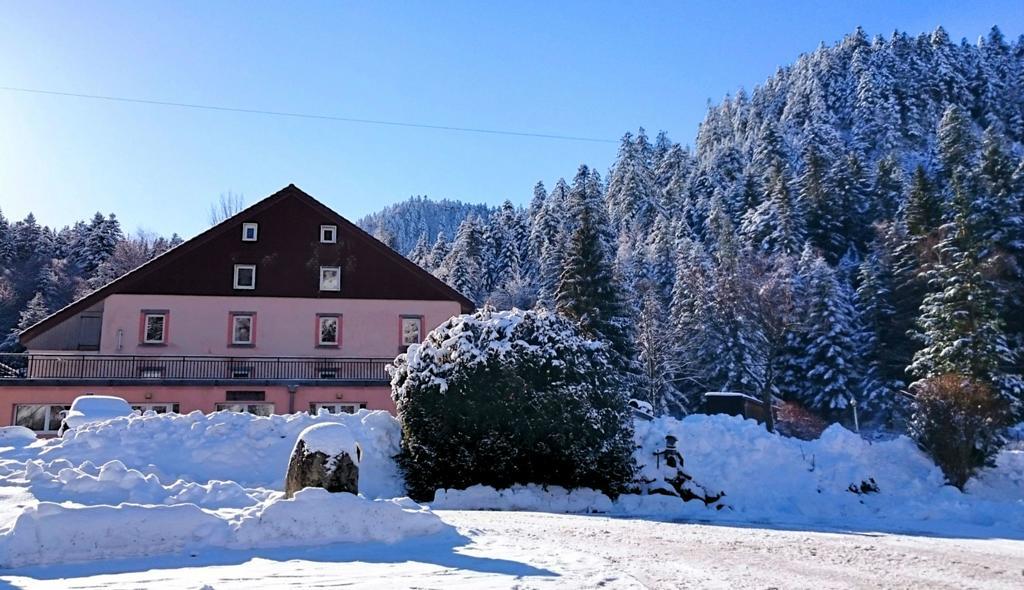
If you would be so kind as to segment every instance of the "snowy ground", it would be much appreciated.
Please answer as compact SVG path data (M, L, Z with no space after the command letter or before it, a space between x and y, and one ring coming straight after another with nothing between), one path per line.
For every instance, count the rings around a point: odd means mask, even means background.
M872 443L836 425L811 442L770 435L754 422L716 415L637 422L636 440L644 491L676 472L656 457L669 433L678 439L687 472L710 493L727 493L711 506L663 495L624 495L614 501L596 491L519 486L499 491L482 486L440 491L429 509L400 497L404 488L393 458L401 435L396 420L384 412L361 412L355 415L258 417L228 413L124 418L85 427L62 440L39 441L19 429L0 429L0 588L274 588L287 587L452 588L833 587L1024 588L1024 447L1012 445L963 492L945 485L938 469L906 438ZM308 489L287 501L281 492L287 459L301 431L314 424L340 424L361 446L360 497ZM869 480L878 491L865 494L858 486Z
M204 551L195 555L16 569L0 573L0 587L37 589L120 588L262 589L287 587L322 588L787 588L914 587L925 588L1020 588L1024 582L1024 540L970 539L854 532L828 532L738 525L667 523L593 516L511 512L440 511L441 518L459 531L406 541L393 545L331 545L314 548L249 551Z

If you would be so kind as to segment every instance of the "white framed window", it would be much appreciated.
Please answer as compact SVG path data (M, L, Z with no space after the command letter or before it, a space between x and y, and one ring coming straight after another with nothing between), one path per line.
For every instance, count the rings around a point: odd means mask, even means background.
M401 345L406 346L420 343L422 334L422 316L403 316L401 319L400 331L401 329Z
M340 346L341 340L341 320L340 316L334 315L319 315L317 321L317 345L323 347L335 347Z
M140 403L140 404L131 404L132 409L144 413L148 411L152 411L158 414L173 413L179 413L179 404L175 403Z
M320 243L337 243L337 225L320 225Z
M265 403L228 402L224 403L216 403L216 411L228 411L242 413L247 413L259 416L271 416L274 412L274 404L270 403Z
M165 344L167 332L167 312L143 312L143 319L142 342L145 344Z
M320 266L320 291L340 291L341 287L341 276L340 267L330 267Z
M41 433L55 433L59 429L65 413L69 410L71 406L61 405L37 404L21 404L16 406L15 413L14 425L22 426Z
M332 414L353 414L366 407L366 403L354 403L348 402L344 403L338 402L331 402L325 403L315 402L310 404L310 414L316 415L323 411Z
M231 313L231 344L237 346L248 346L254 344L255 330L255 314L243 312Z
M258 224L254 222L247 222L242 224L242 241L253 242L257 241L258 237Z
M235 264L234 268L233 285L235 289L244 290L251 290L255 289L256 283L256 265L252 264Z

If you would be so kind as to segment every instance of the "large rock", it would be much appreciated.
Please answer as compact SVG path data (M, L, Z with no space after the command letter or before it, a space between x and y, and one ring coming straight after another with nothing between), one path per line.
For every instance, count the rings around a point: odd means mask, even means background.
M299 490L309 487L323 488L330 492L348 492L354 494L358 493L359 462L362 456L362 450L346 425L337 423L323 423L311 426L302 431L299 436L290 458L285 483L285 495L289 499Z

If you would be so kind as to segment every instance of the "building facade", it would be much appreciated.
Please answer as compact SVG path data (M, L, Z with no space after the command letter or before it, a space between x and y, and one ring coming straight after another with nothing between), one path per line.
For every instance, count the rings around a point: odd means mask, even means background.
M19 424L47 435L58 430L61 414L79 394L117 395L141 410L181 412L231 410L264 414L309 411L351 412L361 408L394 410L385 367L394 357L451 316L472 310L472 302L296 187L291 185L48 317L20 334L28 353L0 356L0 424Z

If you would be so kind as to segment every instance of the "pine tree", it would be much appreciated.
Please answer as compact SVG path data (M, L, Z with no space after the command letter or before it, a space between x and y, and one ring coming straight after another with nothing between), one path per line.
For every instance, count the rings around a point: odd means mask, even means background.
M681 408L688 413L698 410L701 401L700 396L708 385L707 362L710 358L709 332L711 328L709 315L712 284L714 273L712 263L700 243L689 238L678 241L675 262L676 271L671 295L670 314L675 344L673 348L677 364L673 378L676 387L682 393Z
M14 350L20 348L19 339L20 333L50 315L50 310L46 304L45 297L42 292L37 292L28 302L25 307L21 312L16 326L9 334L2 346L4 350Z
M905 369L911 356L898 343L907 340L905 327L902 334L897 319L895 253L901 237L894 222L876 227L876 236L859 268L859 285L856 291L857 301L860 307L860 318L863 331L860 353L864 371L864 392L859 402L867 413L886 419L891 419L896 400L896 392L906 388Z
M941 177L950 186L957 177L962 183L965 176L973 166L977 147L977 140L970 120L962 108L956 104L951 104L944 112L938 130L938 153L941 164Z
M795 255L801 250L806 238L806 230L802 212L793 198L783 173L777 166L771 170L764 200L757 207L748 211L744 218L741 232L746 240L759 251L768 255L784 254Z
M873 217L878 220L891 220L895 218L899 207L903 201L905 188L902 168L895 156L890 155L879 160L877 164L874 186L875 206Z
M853 307L853 294L848 285L837 279L835 272L822 258L818 257L811 262L810 267L802 270L806 284L804 288L804 300L801 305L802 327L797 336L803 352L799 362L804 377L803 384L805 406L837 418L860 393L857 357L858 348L855 311Z
M909 194L906 203L904 215L907 231L911 236L922 237L941 226L942 206L941 199L930 183L927 174L922 166L918 166L915 170Z
M14 246L12 240L11 227L7 218L3 214L0 210L0 268L4 267L10 263L14 252Z
M565 180L560 178L548 196L539 223L531 229L533 239L541 244L541 254L538 263L538 306L547 309L555 309L555 294L557 290L562 267L564 252L570 232L572 217L565 215L569 200L569 188Z
M636 344L640 377L638 386L639 391L643 392L642 399L652 405L658 415L669 414L680 416L687 413L686 404L681 393L675 385L675 376L680 370L680 360L676 350L676 343L669 318L668 305L657 291L649 289L645 292L638 317L636 332Z
M450 248L444 232L439 232L434 243L431 248L429 253L425 261L425 268L429 269L432 273L436 273L450 252Z
M487 294L484 288L484 267L482 263L484 249L483 230L479 221L475 216L471 215L460 224L457 234L450 251L438 269L438 275L452 287L478 304L482 303Z
M427 266L430 250L426 232L422 232L415 246L408 256L409 260L416 264L429 270L430 266Z
M998 314L994 289L983 265L978 262L978 243L969 226L970 205L967 196L958 183L954 182L953 222L943 228L943 238L936 248L938 260L928 275L929 292L924 299L918 321L924 347L918 351L908 371L921 381L950 374L961 376L989 386L1010 403L1015 414L1021 416L1024 409L1024 386L1019 375L1005 370L1014 365L1012 352L1007 344L1002 321Z
M606 200L612 228L619 232L644 232L653 224L655 212L655 200L654 177L651 160L652 151L643 129L640 129L634 141L632 134L628 133L623 137L618 156L609 178Z
M585 335L609 342L618 368L628 370L632 369L634 357L627 308L621 298L622 288L613 268L613 260L609 245L609 232L599 193L595 193L594 177L586 166L581 166L569 196L569 212L576 221L563 261L563 267L555 294L556 310L576 323Z

